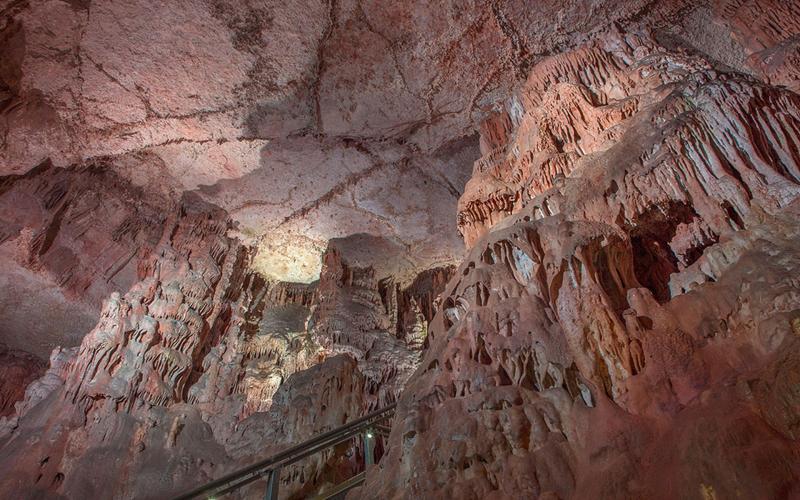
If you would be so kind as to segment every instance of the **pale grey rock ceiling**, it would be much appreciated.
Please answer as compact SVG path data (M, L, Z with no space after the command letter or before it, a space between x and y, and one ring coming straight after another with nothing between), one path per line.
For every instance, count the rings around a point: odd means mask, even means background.
M386 268L407 269L457 261L464 254L454 225L456 201L479 153L475 133L478 121L491 111L531 63L551 52L579 43L593 30L635 15L651 1L538 1L535 10L525 1L473 2L311 1L120 0L88 1L31 0L2 2L0 71L2 108L0 174L23 173L48 157L58 166L78 164L91 158L109 157L118 171L138 185L169 194L192 190L229 211L239 224L238 235L262 248L257 264L269 277L310 282L319 274L319 255L329 239L364 233L386 240L398 250Z

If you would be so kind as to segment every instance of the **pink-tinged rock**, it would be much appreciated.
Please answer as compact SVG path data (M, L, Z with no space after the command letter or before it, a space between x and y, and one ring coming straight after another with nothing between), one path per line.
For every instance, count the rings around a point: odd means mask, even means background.
M4 258L3 337L43 357L53 348L48 371L24 387L42 368L24 353L11 353L0 393L8 414L0 420L0 490L3 496L88 498L169 497L397 400L398 413L380 465L372 468L355 498L793 498L798 492L798 283L800 99L795 91L799 11L788 3L766 0L688 2L556 1L442 4L421 2L65 2L34 0L7 5L0 20L0 170L14 175L0 180L0 254ZM285 469L283 493L308 497L361 470L363 448L353 441ZM263 483L242 496L261 496ZM94 327L76 328L88 315Z
M800 300L794 275L800 262L792 242L798 232L800 102L796 94L743 76L719 74L700 58L668 50L640 35L612 33L594 43L541 61L505 108L483 127L483 154L460 202L459 226L471 251L448 284L428 335L429 348L402 395L386 458L356 497L577 498L593 497L702 498L796 496L798 466L793 424L800 414L797 395L778 379L792 380L798 349L796 313Z
M43 361L27 352L9 349L4 345L0 343L0 417L4 417L13 413L15 404L23 400L26 387L44 373L45 365Z

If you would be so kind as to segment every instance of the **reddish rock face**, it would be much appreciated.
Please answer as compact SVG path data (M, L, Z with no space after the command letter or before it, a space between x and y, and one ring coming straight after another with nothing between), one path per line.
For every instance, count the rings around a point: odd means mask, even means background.
M0 418L13 414L15 404L23 399L26 387L32 382L42 376L45 370L45 363L29 353L23 351L11 350L0 343Z
M104 303L98 324L84 337L79 347L53 351L49 370L39 380L44 365L33 356L19 351L4 351L0 368L7 375L2 386L4 420L0 421L4 449L10 450L0 465L8 473L0 483L0 489L10 495L49 494L117 496L145 492L157 496L170 495L217 476L394 401L417 364L424 335L411 342L394 330L400 314L380 292L381 282L373 269L350 266L334 248L325 253L322 280L312 285L272 282L249 270L253 252L225 235L231 225L224 211L188 195L155 227L162 235L137 262L138 281L123 295L115 291ZM352 448L306 461L285 472L283 491L315 491L348 470L358 470L359 443ZM96 460L115 458L116 467L108 473L127 478L110 482L105 474L91 479L77 472ZM414 293L424 305L443 283L435 270L415 282ZM31 447L20 444L33 435L47 434L51 438ZM46 180L62 172L41 173ZM44 191L32 190L33 200Z
M798 468L796 435L790 424L800 417L800 400L779 378L791 378L800 349L795 327L799 296L792 275L798 258L791 242L798 230L800 100L795 93L744 76L720 72L696 55L663 47L643 34L611 32L591 43L540 61L505 107L482 127L483 154L460 202L459 227L471 251L448 284L420 369L406 387L386 457L378 473L369 478L361 496L401 497L532 498L710 498L796 495Z
M141 278L140 267L150 255L167 229L167 213L174 202L152 192L133 186L114 172L107 162L99 161L79 168L59 169L47 161L25 175L4 177L0 189L0 210L5 215L0 222L0 254L3 258L4 286L0 296L4 320L0 330L4 342L15 348L28 350L45 359L55 346L76 346L99 316L99 304L113 292L125 292ZM38 317L39 321L31 322L31 315Z
M0 274L0 496L12 498L167 498L396 401L397 414L383 459L354 498L791 498L799 496L800 289L797 281L800 195L800 11L794 2L771 0L644 1L342 2L91 1L13 1L0 12ZM363 468L361 443L352 442L285 468L281 492L287 499L312 496ZM256 481L240 497L262 497L264 484Z

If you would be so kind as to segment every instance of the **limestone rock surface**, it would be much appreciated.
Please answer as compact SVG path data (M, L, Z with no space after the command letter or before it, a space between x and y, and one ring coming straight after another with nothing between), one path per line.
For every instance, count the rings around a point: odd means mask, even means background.
M0 344L0 417L6 416L13 413L15 404L23 399L25 391L29 384L44 374L45 366L43 362L28 352L9 349L4 345Z
M429 332L429 345L419 370L406 386L385 459L360 493L363 498L461 497L466 498L658 498L791 497L797 494L798 448L793 425L800 409L796 394L779 379L791 376L799 350L796 331L800 306L795 278L798 255L792 243L798 230L800 99L792 92L739 73L725 73L691 50L662 45L643 32L611 31L590 43L540 61L503 108L482 125L483 153L459 203L459 227L470 251L449 282Z
M168 498L394 402L399 403L389 438L376 444L382 460L348 498L800 498L800 281L800 83L800 8L794 0L572 0L562 1L214 0L11 0L0 5L0 498ZM280 480L283 498L310 497L363 470L364 445L356 439L287 467ZM257 480L237 497L262 498L265 483Z

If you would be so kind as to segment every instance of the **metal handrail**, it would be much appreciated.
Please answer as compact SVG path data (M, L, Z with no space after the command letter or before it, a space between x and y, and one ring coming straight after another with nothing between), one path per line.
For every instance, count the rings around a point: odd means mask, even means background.
M322 494L313 497L313 500L327 500L347 491L363 483L365 479L366 472L362 472L337 485L330 490L327 491Z
M268 474L270 475L270 488L277 488L277 478L272 477L281 468L327 448L334 446L370 429L374 424L388 418L390 412L395 409L397 403L392 403L361 418L296 445L266 459L224 476L176 497L176 500L187 500L202 496L213 497L227 493L244 486Z

